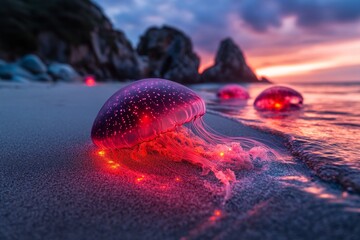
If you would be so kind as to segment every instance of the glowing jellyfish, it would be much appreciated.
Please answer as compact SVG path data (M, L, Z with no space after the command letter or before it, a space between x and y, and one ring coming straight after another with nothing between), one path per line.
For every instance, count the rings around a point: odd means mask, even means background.
M218 90L217 95L220 99L236 99L245 100L249 98L249 95L245 88L235 84L230 84L223 87Z
M205 175L210 171L226 186L226 198L230 197L230 183L236 180L234 170L253 167L251 160L260 157L266 157L267 149L261 147L251 139L220 136L206 126L202 119L206 109L203 99L187 87L171 81L160 79L144 79L133 83L121 89L108 99L99 112L94 122L91 134L92 140L96 145L103 149L114 149L120 152L121 157L137 161L157 155L172 161L186 161L201 166Z
M267 89L260 93L258 97L254 100L254 106L257 110L262 111L286 111L297 110L301 108L303 104L303 99L302 95L298 92L290 88L286 87L279 86L275 86Z
M95 77L91 75L89 75L85 77L84 81L86 86L87 86L91 87L96 85Z

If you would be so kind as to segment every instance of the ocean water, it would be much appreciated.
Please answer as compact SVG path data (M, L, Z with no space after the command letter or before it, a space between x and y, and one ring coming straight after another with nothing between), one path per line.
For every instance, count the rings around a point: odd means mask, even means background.
M216 98L216 91L222 85L209 84L191 86L202 95L206 101L208 109L233 118L252 127L275 134L286 139L287 146L295 161L301 161L308 166L311 171L323 180L334 182L339 184L349 191L360 192L360 81L350 83L304 83L282 84L277 85L292 87L301 93L304 98L304 106L302 110L283 114L265 114L257 112L252 105L259 92L273 85L261 84L254 84L242 85L249 91L250 99L246 101L240 100L231 100L221 101Z

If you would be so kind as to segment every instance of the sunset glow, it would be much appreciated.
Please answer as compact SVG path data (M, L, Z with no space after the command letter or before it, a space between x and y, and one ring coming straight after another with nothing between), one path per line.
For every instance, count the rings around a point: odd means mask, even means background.
M257 74L269 76L274 78L286 76L301 75L309 73L318 70L337 67L351 66L358 63L360 68L360 54L353 54L356 52L360 52L360 40L330 44L323 44L315 45L304 51L299 51L295 58L296 62L294 64L294 56L283 53L276 56L261 56L255 57L254 65L260 65L256 69ZM263 64L264 62L268 62L268 64Z
M196 2L175 0L166 4L153 4L143 1L130 1L131 5L119 2L111 1L101 4L117 26L126 32L132 43L136 45L139 37L148 27L154 26L169 25L180 29L192 40L194 49L200 59L199 73L201 73L206 69L214 64L220 40L231 37L242 50L249 66L255 71L258 76L268 76L273 82L314 81L357 81L360 77L360 18L360 12L353 9L359 8L356 1L280 1L276 0L262 1L235 1L226 0L204 5Z

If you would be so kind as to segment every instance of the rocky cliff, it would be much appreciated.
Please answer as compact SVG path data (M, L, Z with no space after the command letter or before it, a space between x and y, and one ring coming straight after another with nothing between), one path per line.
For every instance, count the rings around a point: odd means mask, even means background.
M177 29L168 26L164 26L160 28L153 27L148 29L143 36L141 36L140 41L137 47L137 52L148 65L144 75L151 77L159 77L183 83L193 83L198 82L199 78L198 68L199 66L200 60L193 50L192 43L189 37Z
M220 45L217 52L214 65L207 69L202 73L202 80L205 82L259 82L258 78L252 70L247 64L244 55L238 46L234 43L232 39L228 38L221 41Z
M34 0L30 1L24 0L3 0L0 10L0 58L4 59L8 61L12 61L26 54L32 53L37 55L47 63L52 62L58 62L71 64L76 70L82 74L90 73L96 75L99 79L114 78L121 80L126 79L137 79L140 75L137 55L130 43L122 32L114 29L110 21L103 13L98 6L89 0L54 0L50 1Z
M8 80L15 79L21 82L25 81L32 74L32 79L44 81L54 81L64 79L71 76L69 81L78 80L78 76L93 75L99 80L113 79L121 81L152 77L164 78L183 83L212 82L259 82L256 76L246 63L244 56L238 46L230 39L226 39L221 42L215 61L215 65L206 70L200 77L198 70L200 61L193 49L191 39L182 32L174 28L167 26L149 28L141 37L135 51L123 32L115 29L99 7L90 0L1 0L0 9L0 59L5 60L6 64L0 64L0 78ZM20 64L24 57L29 59L31 64L47 66L40 72L24 72L29 70Z

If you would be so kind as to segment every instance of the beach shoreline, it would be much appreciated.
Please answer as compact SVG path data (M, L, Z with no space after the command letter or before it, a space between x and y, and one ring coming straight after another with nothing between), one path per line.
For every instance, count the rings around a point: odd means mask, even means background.
M0 158L0 239L131 239L137 238L158 239L189 239L208 238L231 239L356 239L360 234L360 196L342 190L338 185L322 181L307 168L304 163L290 154L283 139L209 112L203 117L207 124L224 135L249 137L261 141L281 153L282 159L254 169L236 172L237 182L232 185L233 196L222 206L222 191L212 191L222 187L211 174L202 177L200 168L185 162L164 162L165 169L171 169L168 174L159 169L159 182L168 183L169 188L161 191L145 180L142 184L136 184L134 179L119 172L105 171L99 164L98 149L91 143L90 130L97 113L107 98L124 84L105 84L90 88L79 84L35 85L5 85L0 86L1 145L3 150ZM172 183L174 176L180 176L182 182Z

